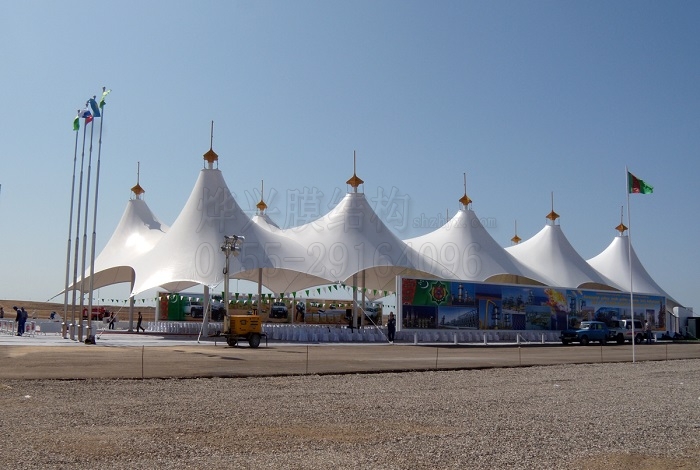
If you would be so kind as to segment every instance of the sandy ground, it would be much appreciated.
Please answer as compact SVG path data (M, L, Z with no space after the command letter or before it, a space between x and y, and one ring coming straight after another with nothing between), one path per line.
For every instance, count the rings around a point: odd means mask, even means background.
M373 469L496 468L519 469L700 469L700 359L627 363L584 364L472 370L330 375L304 375L265 377L127 380L123 379L21 380L0 378L0 424L3 436L2 468L25 469L105 468L110 469L203 469L258 468L303 469L332 468Z

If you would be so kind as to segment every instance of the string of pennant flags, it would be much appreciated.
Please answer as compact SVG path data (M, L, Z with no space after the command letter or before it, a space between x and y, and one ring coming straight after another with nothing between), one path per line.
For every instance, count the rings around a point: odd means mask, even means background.
M145 298L135 299L135 303L140 303L144 304L148 301L160 302L161 301L202 301L204 296L195 296L174 293L170 294L163 294L150 298ZM229 301L229 305L257 305L257 294L249 293L233 293L234 298ZM300 292L293 292L276 294L270 293L262 293L262 303L268 304L277 299L291 298L295 299L300 296ZM374 296L381 294L385 297L395 293L391 291L353 287L343 284L339 287L349 292L355 291L365 293L371 292ZM314 292L319 295L322 293L330 293L338 290L338 285L327 286L310 289L306 289L303 291L307 299ZM130 299L101 298L100 303L106 303L117 304L122 303L127 304ZM341 308L352 306L351 302L341 300L329 302Z

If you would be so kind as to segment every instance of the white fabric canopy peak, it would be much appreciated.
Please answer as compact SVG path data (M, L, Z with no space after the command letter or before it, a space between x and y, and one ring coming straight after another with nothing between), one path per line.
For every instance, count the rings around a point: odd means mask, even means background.
M93 288L98 289L109 285L126 282L132 282L134 278L134 264L137 259L154 248L169 229L168 225L163 224L153 213L144 200L137 198L129 200L121 219L109 240L95 260L94 271ZM83 286L83 290L87 291L90 280L89 271L86 271Z
M309 270L300 245L280 235L269 231L253 223L236 202L218 169L207 168L201 170L190 197L172 227L153 250L136 261L136 281L132 295L160 286L167 290L178 292L198 284L214 287L223 281L225 260L220 248L225 235L241 235L245 237L239 256L232 256L230 260L230 276L245 279L251 278L258 279L258 270L262 269L266 274L263 284L274 291L287 292L289 277L281 274L285 269L303 273ZM299 282L298 286L309 287L308 282ZM292 279L299 280L304 278L292 275ZM250 277L244 276L243 272L248 272Z
M529 239L517 245L507 247L506 251L541 277L550 280L549 285L556 287L602 289L614 289L613 283L598 272L579 255L570 243L562 231L560 225L546 224L542 230Z
M588 260L589 264L612 282L618 290L630 292L630 278L632 281L632 288L635 293L642 293L663 296L672 300L670 296L656 283L646 270L637 256L633 248L629 244L629 237L625 235L617 235L607 248L598 255ZM631 262L631 270L632 276L630 277L630 258Z
M407 244L414 248L422 257L428 257L436 261L441 268L441 278L483 282L495 277L511 276L525 278L520 282L539 283L549 283L548 279L532 271L517 260L495 241L485 229L473 210L462 208L446 224L434 231L425 235L405 240Z
M430 260L420 263L418 254L390 231L368 203L363 193L353 192L347 194L336 207L324 216L310 223L298 227L282 230L283 234L296 241L304 247L306 260L312 267L310 274L338 283L351 284L353 275L365 276L365 287L372 290L395 291L395 279L398 274L413 275L425 272L426 265L430 268L434 263Z

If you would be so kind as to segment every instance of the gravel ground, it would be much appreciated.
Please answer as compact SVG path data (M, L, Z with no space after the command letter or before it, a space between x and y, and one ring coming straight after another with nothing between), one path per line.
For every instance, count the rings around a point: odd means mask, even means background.
M302 469L334 468L429 469L439 468L482 469L700 469L700 360L577 365L483 370L226 379L79 380L0 380L2 447L1 468L16 469L63 469L86 468L117 469L198 469L257 468Z

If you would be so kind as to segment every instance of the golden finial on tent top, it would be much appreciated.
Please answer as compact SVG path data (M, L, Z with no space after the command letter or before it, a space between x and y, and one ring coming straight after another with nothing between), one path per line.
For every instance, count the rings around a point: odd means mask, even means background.
M137 183L136 185L131 188L131 191L139 198L141 194L145 193L145 190Z
M347 180L346 184L349 184L355 190L352 192L357 192L357 187L358 189L359 185L364 183L364 181L356 175L356 153L354 150L353 155L353 176L348 180Z
M137 199L140 199L140 196L146 191L140 186L139 182L140 172L140 162L137 162L137 181L136 185L131 188L132 193L133 192Z
M267 206L263 199L264 193L264 182L265 181L261 180L261 199L256 206L261 214L266 210Z
M467 209L469 204L473 202L467 195L466 186L466 173L463 174L464 178L464 194L459 200L459 201L464 207L464 209Z
M545 217L553 222L551 223L555 223L556 219L560 218L559 214L556 213L553 208L553 191L551 194L551 199L552 209L550 213Z
M511 239L512 242L517 245L522 240L517 234L517 219L515 222L515 233L513 237Z
M624 207L622 207L621 210L621 221L620 223L615 229L620 232L620 236L621 235L625 234L623 233L629 228L625 226L623 222L623 211Z
M213 120L211 123L210 147L210 148L203 156L204 160L208 162L209 164L209 168L213 168L213 163L218 160L218 155L213 150Z

